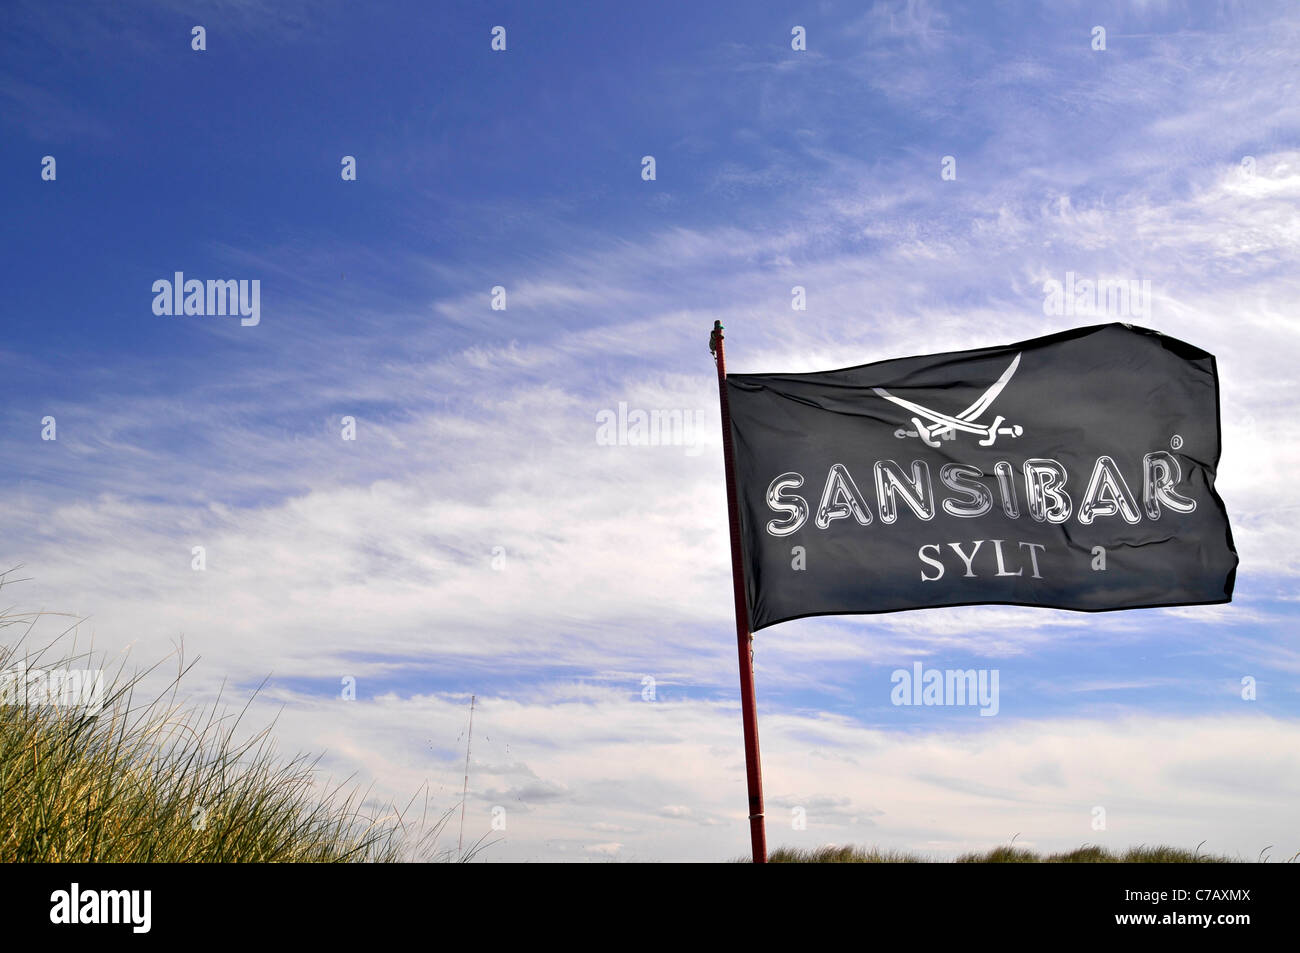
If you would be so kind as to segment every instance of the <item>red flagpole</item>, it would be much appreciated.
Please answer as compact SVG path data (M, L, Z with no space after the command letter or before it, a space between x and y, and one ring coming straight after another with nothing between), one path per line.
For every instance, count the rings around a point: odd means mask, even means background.
M746 601L730 412L727 393L723 325L716 320L710 339L710 350L714 354L718 378L729 519L734 601L737 635L741 701L749 808L749 818L753 863L767 863L767 855L761 769L753 672L753 650Z

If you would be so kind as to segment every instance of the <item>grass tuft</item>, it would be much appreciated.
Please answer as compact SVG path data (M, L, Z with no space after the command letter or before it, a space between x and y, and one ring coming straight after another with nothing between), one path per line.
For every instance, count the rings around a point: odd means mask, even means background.
M222 709L220 698L207 708L188 708L176 700L180 681L190 669L178 652L177 671L160 695L141 699L140 681L157 668L127 676L124 663L105 686L102 710L92 715L85 708L0 702L0 862L380 862L451 859L450 852L436 852L435 841L455 808L430 818L427 791L418 818L413 810L418 794L402 811L393 806L365 811L365 793L318 781L316 757L281 758L274 752L269 726L244 738L239 728L249 704L233 715ZM27 652L21 647L41 614L0 613L0 629L20 633L15 643L0 645L0 671L96 668L89 655L53 651L68 632L43 649ZM484 846L480 840L460 860L469 860Z
M1046 862L1059 863L1113 863L1120 862L1121 858L1102 847L1091 845L1086 845L1072 851L1050 855L1046 858Z
M1243 863L1239 858L1201 853L1199 848L1192 850L1169 847L1134 847L1118 855L1100 846L1086 845L1071 851L1044 856L1025 848L1002 846L983 852L966 853L956 858L954 863ZM914 853L852 846L828 845L814 848L779 847L769 853L769 863L927 863L935 860ZM745 863L749 858L739 858L734 862Z
M768 863L913 863L920 862L920 857L900 851L882 850L875 848L865 849L853 846L842 846L828 845L823 847L811 848L781 847L769 852Z
M983 854L975 853L970 853L959 856L955 862L960 863L1038 863L1043 859L1035 853L1027 849L1010 846L1001 846L993 849Z

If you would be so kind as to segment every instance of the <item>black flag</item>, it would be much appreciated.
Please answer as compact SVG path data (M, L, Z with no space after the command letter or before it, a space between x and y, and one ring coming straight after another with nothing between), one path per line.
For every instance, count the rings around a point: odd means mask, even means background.
M1076 329L1008 346L891 360L839 370L804 374L738 374L727 378L750 629L807 616L995 603L1090 611L1230 602L1238 562L1226 512L1213 484L1221 449L1216 359L1203 350L1144 328L1112 324Z

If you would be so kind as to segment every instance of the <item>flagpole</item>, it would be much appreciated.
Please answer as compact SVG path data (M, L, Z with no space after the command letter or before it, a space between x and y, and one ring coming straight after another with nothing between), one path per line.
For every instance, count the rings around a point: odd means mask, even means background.
M761 770L753 673L753 649L746 601L730 412L727 393L723 327L720 321L715 321L710 340L710 350L714 354L718 379L729 521L734 604L737 634L741 703L745 753L752 855L753 863L767 863L767 856Z

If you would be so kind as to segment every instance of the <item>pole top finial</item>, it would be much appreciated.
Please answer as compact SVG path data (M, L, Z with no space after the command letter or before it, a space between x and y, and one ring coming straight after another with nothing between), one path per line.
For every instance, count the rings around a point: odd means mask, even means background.
M715 320L713 329L710 336L709 347L711 354L716 354L719 341L723 338L722 332L724 328L720 320Z

